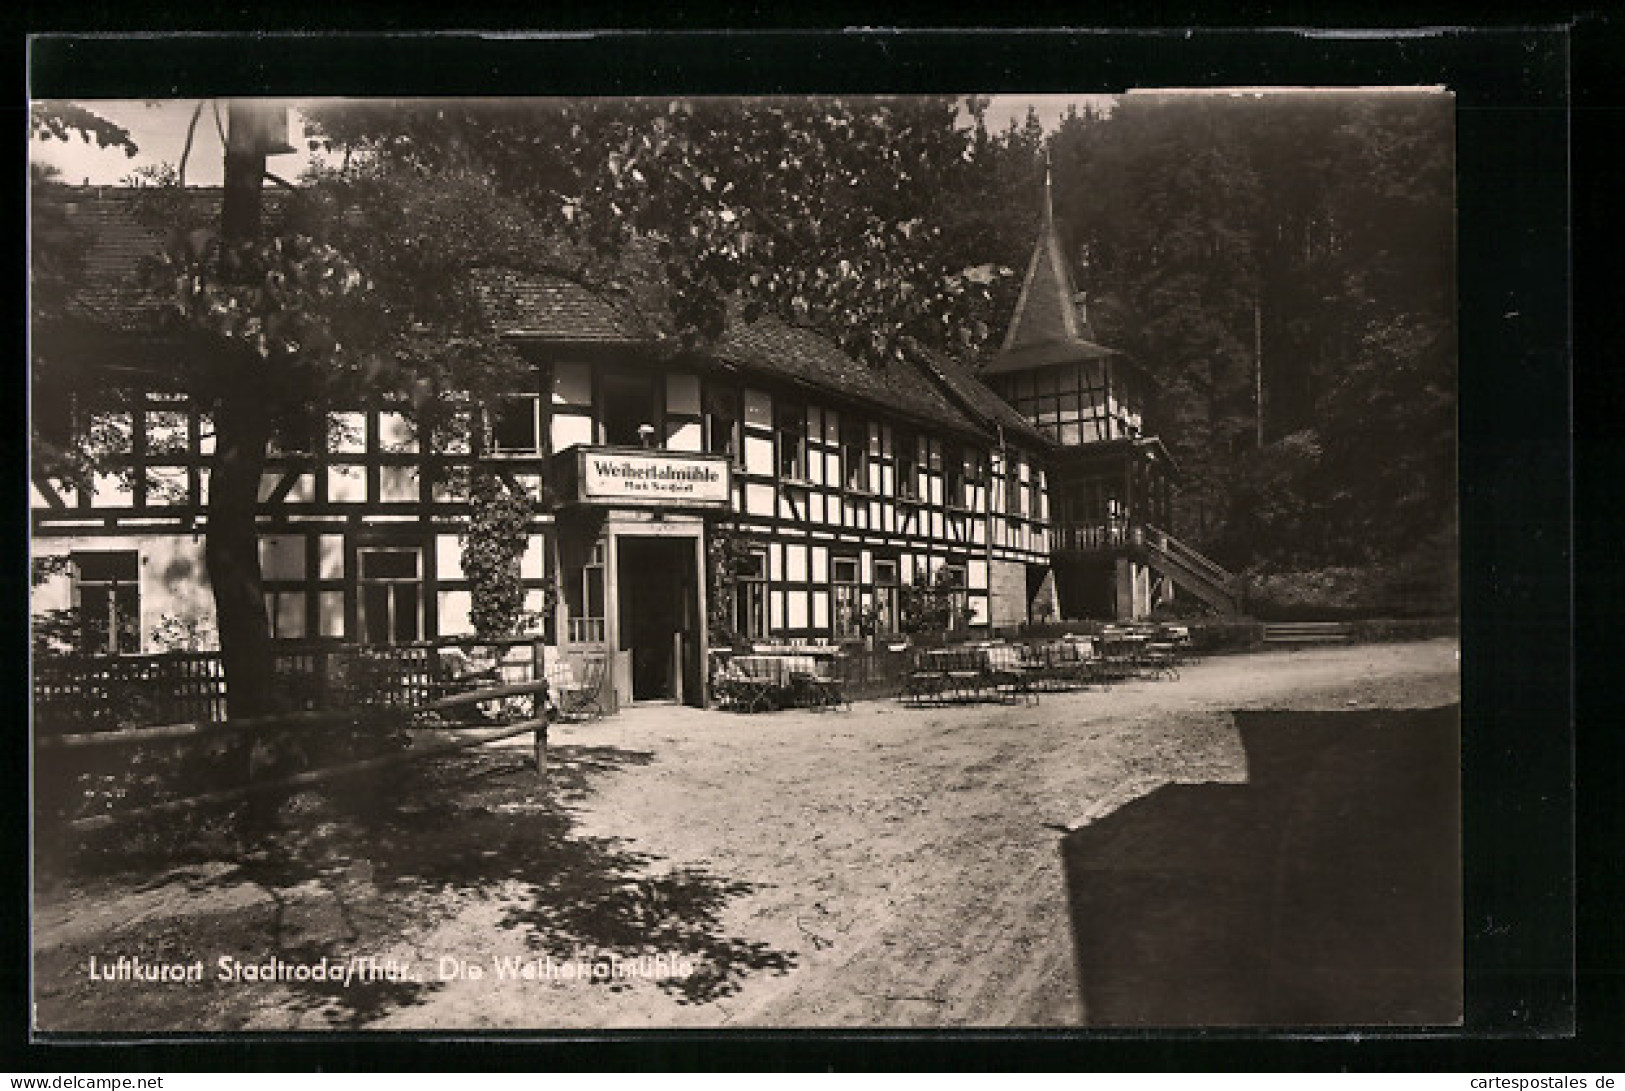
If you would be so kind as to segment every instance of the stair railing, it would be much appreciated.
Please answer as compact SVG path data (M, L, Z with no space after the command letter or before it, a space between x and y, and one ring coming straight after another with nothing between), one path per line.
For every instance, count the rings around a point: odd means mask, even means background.
M1216 562L1168 533L1150 524L1142 524L1145 532L1144 541L1152 548L1168 556L1226 591L1234 591L1235 577Z

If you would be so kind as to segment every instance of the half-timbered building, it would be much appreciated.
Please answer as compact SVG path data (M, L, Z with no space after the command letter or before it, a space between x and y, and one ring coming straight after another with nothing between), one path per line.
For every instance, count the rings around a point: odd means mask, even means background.
M925 353L881 369L857 363L812 330L738 314L712 351L675 360L664 353L626 300L565 279L487 269L476 281L489 321L527 360L526 378L492 405L452 401L441 414L467 414L468 426L423 434L409 406L326 406L324 424L276 436L261 487L260 542L267 611L277 640L406 643L469 633L471 593L457 540L468 512L454 473L478 460L536 499L521 569L531 610L550 617L545 637L560 657L605 654L617 700L706 700L708 543L725 534L733 544L730 628L746 639L837 639L900 629L904 588L918 577L942 581L965 628L986 631L1054 614L1046 438L958 363ZM35 609L76 606L84 623L83 652L152 651L161 627L204 622L213 612L203 554L212 430L209 415L179 392L144 387L114 402L85 387L35 405L45 434L91 429L112 459L83 490L33 476L34 555L68 556L70 562L35 591ZM141 300L126 289L135 258L158 243L129 218L121 192L80 190L69 213L92 230L86 293L124 308L122 322L86 341L84 351L111 355L139 327Z

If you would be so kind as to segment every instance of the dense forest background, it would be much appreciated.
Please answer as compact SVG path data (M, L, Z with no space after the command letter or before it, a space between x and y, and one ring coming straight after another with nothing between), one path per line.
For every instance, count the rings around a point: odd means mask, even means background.
M1128 95L1107 115L1070 115L1049 141L1057 216L1098 340L1131 354L1158 382L1153 422L1184 470L1177 511L1179 532L1276 598L1394 607L1451 604L1455 593L1457 344L1455 323L1453 100L1443 93ZM1032 143L1031 131L1003 135L1005 143Z

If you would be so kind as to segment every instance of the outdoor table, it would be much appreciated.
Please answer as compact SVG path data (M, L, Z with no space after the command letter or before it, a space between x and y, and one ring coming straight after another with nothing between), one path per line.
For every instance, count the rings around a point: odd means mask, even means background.
M1094 643L1091 639L1065 639L1038 645L1034 652L1041 665L1041 677L1047 682L1062 687L1074 684L1086 684L1096 676L1097 653Z
M982 649L985 660L985 670L995 685L1008 685L1012 696L1037 702L1037 692L1033 684L1036 673L1024 660L1020 649L1013 645L1000 643L987 645Z
M1166 625L1161 628L1157 640L1173 643L1176 660L1190 659L1193 646L1189 628L1182 625Z
M816 660L812 656L797 654L752 654L734 657L732 663L742 673L748 677L759 679L779 687L788 688L793 673L816 673Z
M758 645L753 648L751 655L766 657L806 657L834 659L841 654L841 649L834 645Z
M1176 646L1173 642L1151 641L1144 646L1143 663L1153 675L1161 675L1174 679L1179 677Z
M787 683L787 677L781 678L778 665L778 656L736 655L730 661L722 677L725 691L729 693L735 706L753 712L774 707Z
M1140 667L1145 646L1151 639L1145 634L1127 632L1102 634L1103 657L1109 665L1119 669L1127 676L1137 673Z
M758 698L765 696L774 704L787 702L794 695L799 677L822 678L816 657L802 654L754 654L735 656L732 660L732 668L743 681L750 698L747 702L752 711L764 703Z
M982 647L962 647L930 649L925 652L924 659L927 669L940 674L944 681L944 695L953 700L968 700L979 699L990 675L989 649Z

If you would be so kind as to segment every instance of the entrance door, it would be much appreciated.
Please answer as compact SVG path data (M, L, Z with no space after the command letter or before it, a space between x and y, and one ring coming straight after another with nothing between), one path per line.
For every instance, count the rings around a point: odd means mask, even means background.
M629 656L633 700L681 699L684 703L699 705L703 699L700 665L700 619L698 615L696 540L689 538L619 536L618 541L619 648Z

